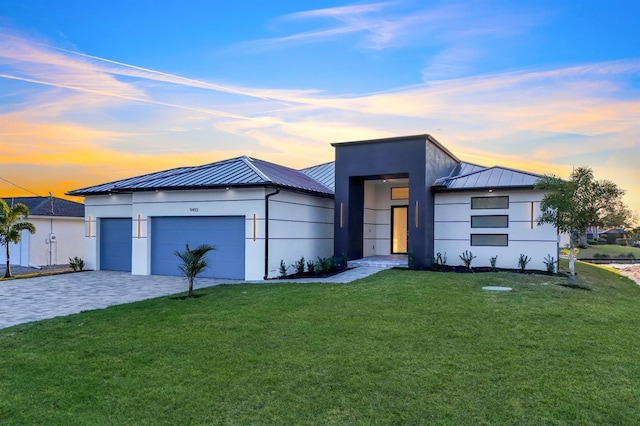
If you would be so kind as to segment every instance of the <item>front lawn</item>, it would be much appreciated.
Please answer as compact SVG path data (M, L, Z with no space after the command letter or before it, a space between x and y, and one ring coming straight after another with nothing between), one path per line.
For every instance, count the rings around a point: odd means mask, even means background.
M577 257L579 259L591 259L601 257L605 255L612 259L622 256L627 257L631 253L635 259L640 259L640 248L627 246L613 245L608 244L606 245L592 245L587 249L579 249Z
M352 284L269 284L222 286L196 291L205 297L180 301L166 297L0 330L0 424L173 424L325 424L637 424L640 419L640 316L638 312L640 288L631 281L605 269L578 263L578 281L592 291L559 286L566 278L510 273L447 273L389 270ZM513 286L510 293L484 292L481 286Z

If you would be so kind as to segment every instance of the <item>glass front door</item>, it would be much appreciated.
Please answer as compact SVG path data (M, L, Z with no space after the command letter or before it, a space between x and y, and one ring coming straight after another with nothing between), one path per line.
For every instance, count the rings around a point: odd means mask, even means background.
M408 250L408 206L393 206L391 209L391 254L406 254Z

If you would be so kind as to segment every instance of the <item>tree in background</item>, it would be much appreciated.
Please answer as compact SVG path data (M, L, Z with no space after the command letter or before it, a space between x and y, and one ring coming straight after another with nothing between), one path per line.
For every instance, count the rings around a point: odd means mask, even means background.
M25 221L28 217L29 213L28 207L22 203L18 203L10 207L4 200L0 199L0 245L4 245L6 249L6 271L4 277L8 278L12 276L10 265L10 243L17 244L21 241L21 231L26 230L34 235L36 229L33 224Z
M629 207L620 200L614 200L605 210L602 217L600 226L604 228L620 228L625 229L632 228L637 219Z
M176 251L175 254L182 262L178 266L180 270L187 280L189 285L187 297L193 297L193 284L196 276L209 266L205 256L207 253L216 249L215 247L207 244L202 244L191 250L187 242L185 251L182 252Z
M595 181L592 169L586 167L579 167L572 172L568 181L564 180L552 175L545 176L538 180L535 189L547 191L541 202L541 215L538 219L538 224L551 224L560 232L570 234L569 261L569 285L576 285L575 272L574 235L580 235L586 232L588 227L602 224L603 218L611 205L622 203L621 198L624 193L615 183L605 180Z

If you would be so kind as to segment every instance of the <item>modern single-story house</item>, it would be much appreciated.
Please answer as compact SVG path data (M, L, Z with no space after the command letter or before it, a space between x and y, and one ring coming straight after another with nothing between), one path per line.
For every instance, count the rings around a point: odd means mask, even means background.
M471 266L488 266L490 257L498 256L498 267L517 268L520 253L531 257L528 269L545 269L543 258L549 255L557 258L557 231L550 225L536 226L543 193L533 189L540 175L499 167L485 167L461 161L431 136L421 135L331 144L335 149L335 162L297 170L245 156L194 167L181 167L71 191L68 195L85 196L85 256L88 268L130 271L134 274L179 275L176 251L205 242L216 246L217 250L209 254L212 267L205 271L205 276L254 280L276 277L281 260L288 266L303 256L308 260L335 255L353 260L365 257L410 253L416 267L430 267L437 253L446 254L450 265L463 264L459 256L467 249L477 256Z
M85 246L84 229L85 218L84 204L56 197L32 196L34 197L24 197L2 198L10 206L19 203L26 205L29 210L29 216L27 220L37 228L35 234L31 234L27 231L22 232L20 244L10 244L10 260L12 264L23 266L42 266L68 263L70 257L84 257ZM5 250L0 250L0 263L6 263L6 255Z

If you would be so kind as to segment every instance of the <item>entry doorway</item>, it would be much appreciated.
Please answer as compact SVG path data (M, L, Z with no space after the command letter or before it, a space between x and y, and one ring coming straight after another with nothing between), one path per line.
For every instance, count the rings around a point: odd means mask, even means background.
M408 206L391 206L391 254L406 254L408 251Z

